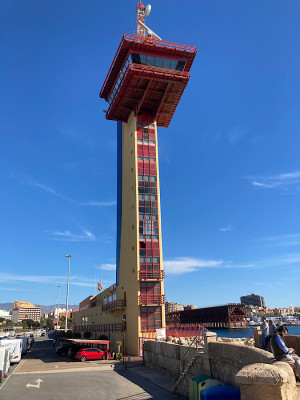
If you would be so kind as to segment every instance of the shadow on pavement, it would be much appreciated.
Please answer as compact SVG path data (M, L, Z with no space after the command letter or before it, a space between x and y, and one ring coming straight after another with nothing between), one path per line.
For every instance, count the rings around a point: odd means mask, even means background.
M36 341L33 345L31 349L24 358L27 360L34 359L38 359L45 363L50 363L67 362L71 363L78 362L68 357L57 356L52 340L46 340L48 339L40 341Z
M144 392L133 395L123 397L119 397L119 398L115 400L140 400L144 399L163 400L172 400L183 399L183 397L174 394L163 388L159 386L154 382L150 381L143 377L134 373L131 369L127 369L120 371L116 371L119 375L140 387Z

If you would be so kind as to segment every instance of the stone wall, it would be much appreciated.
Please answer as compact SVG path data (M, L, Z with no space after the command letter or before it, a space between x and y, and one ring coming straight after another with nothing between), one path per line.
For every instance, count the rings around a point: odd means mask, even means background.
M271 389L283 393L290 393L286 399L291 400L297 398L293 395L296 385L292 368L288 365L280 366L284 363L274 363L274 359L271 353L249 345L237 343L228 343L216 338L216 334L208 332L205 338L203 347L196 349L195 348L189 349L189 345L184 345L162 341L148 341L144 342L144 362L146 366L177 379L181 373L179 365L182 360L182 371L188 366L189 361L196 357L184 380L180 384L177 391L182 395L188 397L188 389L189 378L201 374L207 375L233 387L240 388L239 380L236 381L235 376L246 367L245 373L241 373L242 378L239 378L243 384L243 390L247 393L251 393L252 388L245 383L248 379L250 386L252 381L259 380L257 376L246 378L249 374L247 369L250 364L258 365L266 369L266 374L272 376L280 376L281 370L288 369L290 370L283 373L284 379L280 379L274 378L274 383L269 378L265 380L271 385L280 386L280 387ZM277 368L268 368L272 363ZM242 399L252 399L246 395ZM273 399L280 399L279 396Z
M250 364L261 363L269 364L273 362L273 355L269 352L257 348L230 343L210 342L208 345L208 351L210 366L211 376L219 380L228 385L235 386L235 375L244 367Z

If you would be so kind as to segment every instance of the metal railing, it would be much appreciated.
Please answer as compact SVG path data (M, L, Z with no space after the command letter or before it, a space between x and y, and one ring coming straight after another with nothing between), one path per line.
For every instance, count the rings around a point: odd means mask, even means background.
M102 311L111 311L124 308L126 305L126 300L116 300L111 302L110 302L106 304L102 304Z
M165 276L165 271L163 270L156 270L158 271L153 270L151 271L139 271L138 274L138 279L141 280L162 280Z
M165 296L163 295L139 295L138 297L138 301L139 305L160 305L164 304L165 300Z

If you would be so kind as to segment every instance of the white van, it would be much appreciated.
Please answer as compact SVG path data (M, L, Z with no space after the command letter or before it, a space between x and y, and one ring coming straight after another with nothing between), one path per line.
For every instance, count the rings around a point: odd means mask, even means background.
M24 337L20 336L22 337L17 337L18 340L19 338L22 342L22 355L26 355L28 350L30 346L29 345L29 339L28 337Z
M0 383L2 382L3 378L7 376L8 371L10 367L10 366L9 347L3 346L1 346L0 349Z
M10 363L19 363L20 359L21 361L22 347L22 340L20 339L3 339L1 340L0 341L0 347L5 346L9 347L10 359Z

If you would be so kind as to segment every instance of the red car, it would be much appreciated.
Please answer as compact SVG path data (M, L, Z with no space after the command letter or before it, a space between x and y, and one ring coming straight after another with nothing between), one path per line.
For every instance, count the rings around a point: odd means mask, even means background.
M75 356L75 359L82 361L91 360L101 359L104 360L108 359L111 357L110 353L104 351L96 348L84 348L77 352Z

